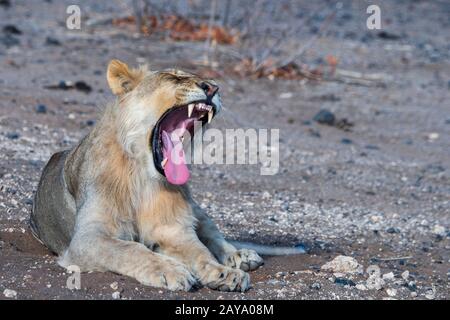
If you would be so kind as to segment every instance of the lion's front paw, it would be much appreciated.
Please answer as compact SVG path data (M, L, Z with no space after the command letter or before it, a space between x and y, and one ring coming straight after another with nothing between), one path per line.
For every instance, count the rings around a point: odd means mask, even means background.
M244 292L248 290L250 283L250 278L248 274L238 269L234 269L224 266L218 265L208 271L207 276L202 282L207 286L212 289L223 291L239 291Z
M168 289L174 291L188 291L197 283L196 279L184 264L172 259L166 261L156 268L154 266L146 269L137 277L138 281L145 285Z
M238 268L244 271L251 271L256 269L264 263L262 258L253 250L245 249L241 249L234 252L225 258L223 264L232 268Z

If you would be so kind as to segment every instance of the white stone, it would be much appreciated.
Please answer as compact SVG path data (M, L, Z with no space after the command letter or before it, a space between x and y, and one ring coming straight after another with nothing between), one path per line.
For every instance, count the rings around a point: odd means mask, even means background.
M371 276L367 279L366 284L367 288L371 290L375 289L376 290L381 290L383 287L385 283L385 281L378 275L376 274Z
M356 289L363 291L366 291L367 289L367 287L363 284L357 284L356 287Z
M270 199L271 197L270 193L268 191L264 191L262 194L262 198L265 199Z
M391 297L393 297L397 295L397 290L393 288L388 288L386 291L387 294Z
M343 273L348 274L363 273L363 267L357 261L357 260L352 257L347 256L339 255L329 262L321 266L321 270L336 273Z
M118 283L116 282L114 282L110 284L110 286L113 290L117 291L118 289Z
M384 279L382 280L393 280L394 278L395 277L393 272L388 272L390 273L383 274L382 278Z
M14 290L10 289L6 289L3 291L3 295L7 298L15 298L17 296L17 292Z
M279 96L280 99L289 99L293 97L293 94L290 92L283 92L285 93L281 93Z
M121 297L121 295L119 291L115 291L112 295L112 298L116 300L120 299Z
M407 270L401 274L401 277L406 281L408 280L409 276L409 271Z
M442 236L441 237L445 236L446 232L446 231L445 227L444 227L440 225L435 225L432 230L432 233L438 236Z

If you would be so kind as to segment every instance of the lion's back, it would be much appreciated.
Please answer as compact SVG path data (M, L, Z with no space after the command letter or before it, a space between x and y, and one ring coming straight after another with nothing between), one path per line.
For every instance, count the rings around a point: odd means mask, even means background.
M76 213L74 200L68 191L64 176L64 167L65 161L70 151L68 150L53 154L43 170L35 195L33 209L31 214L30 223L31 228L35 236L47 246L53 252L60 254L69 246L74 230Z

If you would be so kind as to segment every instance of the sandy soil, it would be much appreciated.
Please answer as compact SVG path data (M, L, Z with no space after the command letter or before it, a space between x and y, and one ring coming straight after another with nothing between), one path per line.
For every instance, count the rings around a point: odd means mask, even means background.
M202 53L203 44L166 41L159 36L141 37L129 30L114 28L107 24L70 31L65 28L65 7L72 1L32 1L13 1L11 8L0 7L0 27L15 25L22 34L4 28L0 36L0 300L5 298L4 289L16 290L18 299L112 299L113 292L118 291L122 299L383 299L448 299L450 264L450 62L449 5L442 1L382 1L384 29L391 37L365 29L365 7L359 4L344 5L329 31L306 52L302 61L311 65L318 64L329 54L338 56L340 68L373 74L382 74L387 82L381 86L364 86L332 81L314 82L240 78L223 71L231 69L231 62L219 66L221 90L226 109L213 125L218 128L280 128L280 170L276 176L260 176L258 166L193 165L192 186L195 196L229 238L268 244L299 245L307 249L308 254L285 257L267 257L264 267L251 274L253 288L246 293L225 293L202 289L188 293L171 292L146 287L129 278L111 273L83 273L81 290L66 289L67 273L56 264L56 258L31 236L27 221L41 170L52 153L72 146L91 129L103 105L114 99L105 81L105 69L109 60L116 57L133 64L148 61L153 69L177 66L200 72L204 70L194 63ZM319 267L341 254L355 258L365 268L376 264L386 276L380 288L364 290L369 274L339 275L321 271ZM116 1L93 5L86 1L78 1L91 20L106 16L124 15L127 11ZM354 124L350 131L312 122L315 113L324 108ZM292 48L313 37L323 18L320 14L311 15L304 32L291 40ZM88 93L77 90L49 90L44 87L64 81L85 81L93 90ZM297 1L305 16L331 4L327 1Z

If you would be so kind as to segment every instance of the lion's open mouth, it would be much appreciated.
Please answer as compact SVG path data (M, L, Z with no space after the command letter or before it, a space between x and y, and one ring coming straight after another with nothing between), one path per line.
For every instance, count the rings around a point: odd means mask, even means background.
M152 133L151 144L155 166L160 173L166 177L170 184L181 185L186 183L190 176L183 147L183 142L185 137L193 137L194 133L194 123L199 120L203 125L210 122L216 113L216 106L210 102L198 101L186 105L173 107L165 112L158 121L155 126Z

